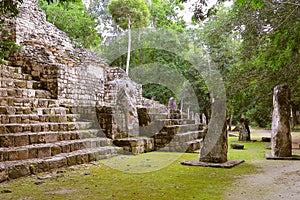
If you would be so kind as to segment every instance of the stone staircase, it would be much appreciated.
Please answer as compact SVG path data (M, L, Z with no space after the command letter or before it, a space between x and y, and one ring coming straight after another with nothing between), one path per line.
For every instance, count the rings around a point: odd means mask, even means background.
M159 132L152 136L154 138L155 150L157 151L180 152L187 152L192 153L200 149L202 139L205 135L205 131L202 124L195 124L195 120L187 119L163 119L164 126Z
M74 109L60 105L60 100L52 99L49 91L42 89L40 81L32 80L31 75L22 73L22 68L0 65L0 164L0 182L5 180L51 170L62 167L85 163L117 155L121 150L121 148L115 147L110 139L103 137L102 131L96 128L94 122L88 121L82 121L80 115L73 112Z
M121 147L125 150L131 152L135 154L143 153L153 151L176 152L187 152L191 153L195 152L200 149L201 145L202 138L205 136L206 130L204 130L202 124L195 124L195 120L187 119L169 119L167 113L149 113L150 118L152 122L146 126L140 126L140 130L139 137L134 137L118 139L114 140L114 144Z

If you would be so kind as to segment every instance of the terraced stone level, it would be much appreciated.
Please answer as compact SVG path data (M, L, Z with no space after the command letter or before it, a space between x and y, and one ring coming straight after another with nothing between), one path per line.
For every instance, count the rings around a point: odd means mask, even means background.
M119 148L111 146L105 146L103 147L98 147L79 150L67 153L61 153L51 157L38 159L30 159L19 161L8 161L0 163L0 182L4 181L8 179L13 179L28 175L33 174L44 172L52 170L59 168L66 167L74 165L86 163L98 160L107 158L118 155L122 150Z
M190 119L168 119L166 113L158 113L156 117L152 112L151 117L151 123L144 122L149 125L140 127L140 137L134 137L118 139L114 139L114 144L121 147L126 151L136 154L145 153L151 151L183 152L188 152L192 153L200 149L202 139L206 135L206 130L203 130L203 124L195 124L195 121Z
M103 133L101 130L92 128L94 122L84 121L80 121L80 114L74 114L75 109L60 106L60 100L52 98L51 92L41 89L41 83L32 79L31 75L22 73L22 68L5 67L1 64L0 69L1 76L0 85L0 182L12 178L16 178L34 173L52 170L53 169L84 163L117 155L121 150L121 148L115 147L110 139L103 137Z

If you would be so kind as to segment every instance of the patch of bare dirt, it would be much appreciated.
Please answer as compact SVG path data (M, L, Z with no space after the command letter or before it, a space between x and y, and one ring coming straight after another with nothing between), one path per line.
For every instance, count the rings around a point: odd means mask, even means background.
M241 200L239 199L248 200L258 199L261 200L300 200L300 161L292 161L266 160L266 162L257 164L257 166L261 168L261 173L249 175L244 176L239 179L230 190L226 196L226 199L235 200Z
M257 200L300 200L300 161L294 160L289 161L287 160L266 160L263 162L259 161L259 162L254 163L257 167L259 169L260 173L242 176L232 185L227 194L225 199L232 200ZM300 155L299 152L299 145L300 139L299 134L293 138L294 154ZM266 136L271 133L268 131L264 131L257 130L252 132L257 133L261 136Z
M53 194L68 194L77 192L78 191L74 189L64 188L59 190L51 192L49 193Z

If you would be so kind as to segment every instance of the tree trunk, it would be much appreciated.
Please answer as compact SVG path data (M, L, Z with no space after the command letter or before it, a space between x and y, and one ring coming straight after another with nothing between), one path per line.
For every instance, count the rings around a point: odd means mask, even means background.
M233 107L231 103L229 113L228 125L227 123L228 127L228 130L231 131L232 129L232 125L233 111Z
M128 49L127 56L126 69L126 73L128 76L129 72L130 56L131 46L131 21L129 17L128 20Z

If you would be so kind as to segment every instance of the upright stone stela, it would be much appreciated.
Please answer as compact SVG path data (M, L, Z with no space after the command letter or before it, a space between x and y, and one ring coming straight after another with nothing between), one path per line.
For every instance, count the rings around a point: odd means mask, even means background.
M271 147L271 156L274 157L291 157L292 155L292 145L290 129L290 100L291 94L290 89L287 85L283 84L283 85L276 86L274 89L273 100L273 104L274 108L272 118L272 124Z
M226 106L224 100L215 100L212 105L212 113L208 127L207 133L204 138L203 144L201 144L200 154L200 158L196 160L188 161L184 161L180 163L184 165L194 166L211 167L226 168L230 168L238 165L244 162L244 160L227 160L228 144L226 120L226 114L225 110Z
M208 128L208 132L204 139L202 149L201 147L200 153L200 157L199 161L203 162L218 163L223 163L227 162L227 156L228 146L226 125L225 112L224 114L220 113L220 110L225 110L225 103L222 101L216 101L212 104L214 104L212 111L212 120L214 120L218 123L209 123Z

